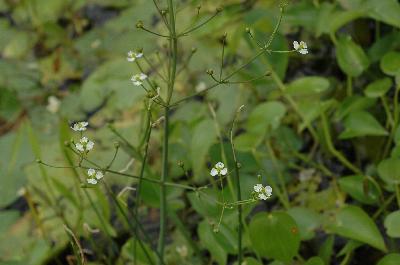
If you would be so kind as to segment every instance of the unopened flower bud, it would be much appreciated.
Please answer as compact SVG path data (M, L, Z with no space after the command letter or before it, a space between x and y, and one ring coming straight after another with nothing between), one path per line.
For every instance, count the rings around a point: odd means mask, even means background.
M162 16L165 16L167 14L167 10L164 9L160 11Z
M136 28L139 28L140 29L144 27L144 25L143 21L139 20L136 24Z
M246 27L245 31L248 33L250 33L250 28Z
M178 162L178 166L180 167L184 167L184 162L180 160Z
M212 75L213 75L214 71L212 69L208 69L206 72L207 74Z
M191 52L193 53L197 52L197 48L196 47L192 47Z
M114 146L115 148L119 148L120 147L120 143L116 141L115 143L114 141Z
M216 12L219 13L223 11L223 7L221 6L220 6L216 8Z

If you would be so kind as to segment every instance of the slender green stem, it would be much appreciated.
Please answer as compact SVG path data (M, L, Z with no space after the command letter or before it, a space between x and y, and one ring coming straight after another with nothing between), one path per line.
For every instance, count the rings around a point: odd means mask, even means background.
M241 106L238 110L233 120L230 132L230 140L235 170L235 177L237 188L237 201L241 202L241 193L240 182L239 167L239 163L237 159L234 142L234 134L233 136L234 126L237 118L243 106ZM242 252L242 205L238 203L237 207L238 219L238 264L242 264L243 253Z
M386 128L389 128L389 126L393 127L394 125L394 119L389 107L388 103L384 95L380 97L381 98L382 104L384 108L386 115Z
M334 156L344 165L355 173L358 174L362 174L362 171L356 167L349 161L348 161L346 157L334 147L329 129L329 126L326 117L326 115L323 111L321 114L321 119L323 127L323 130L326 142L328 149L331 153Z
M284 10L282 6L280 9L280 15L278 21L278 22L275 27L268 41L265 46L267 49L271 45L276 33L277 33L278 30L280 26L283 16Z
M218 12L217 12L210 17L198 25L194 27L193 28L179 34L178 37L185 36L190 33L200 28L206 24L214 18L220 13Z

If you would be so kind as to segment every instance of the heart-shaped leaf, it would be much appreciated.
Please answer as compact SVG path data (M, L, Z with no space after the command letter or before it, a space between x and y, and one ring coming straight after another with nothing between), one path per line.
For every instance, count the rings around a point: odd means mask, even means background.
M396 158L389 158L380 162L378 166L378 173L381 178L386 182L392 184L399 184L400 182L400 159Z
M391 51L391 52L386 53L381 60L380 65L381 69L384 73L388 75L395 76L399 74L400 72L400 52Z
M340 134L339 139L347 139L355 137L370 136L383 136L389 134L379 123L372 115L365 111L358 111L356 112L350 113L347 117L344 122L345 130Z
M373 82L368 85L364 92L366 96L372 98L376 98L381 97L385 95L392 85L392 82L390 78L382 78L384 79L380 79Z
M400 236L400 210L390 213L385 219L384 224L387 234L391 237L395 238L399 238Z
M396 253L392 253L385 256L381 259L379 261L376 265L398 265L400 260L400 254Z
M338 42L336 48L336 52L338 63L342 71L348 75L352 77L356 77L360 75L368 68L369 64L369 60L364 51L360 46L355 43L349 38L341 38Z

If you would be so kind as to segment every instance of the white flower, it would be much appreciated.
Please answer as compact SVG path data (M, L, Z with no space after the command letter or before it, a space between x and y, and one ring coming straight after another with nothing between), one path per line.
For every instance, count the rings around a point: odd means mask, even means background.
M259 199L262 200L266 200L269 198L263 193L259 193L258 196Z
M88 176L90 176L91 177L95 175L96 171L94 169L90 168L90 170L89 168L87 172Z
M211 170L210 172L211 176L221 175L224 176L227 174L227 169L223 163L222 162L218 162Z
M95 177L97 178L95 179L101 180L99 179L103 178L103 173L101 171L97 171Z
M265 187L261 184L257 184L252 188L254 189L253 193L253 197L254 199L265 200L269 199L272 195L272 188L269 186L265 186Z
M59 109L60 104L60 100L56 97L54 96L50 96L48 99L48 105L46 107L47 110L52 113L57 113Z
M273 196L272 195L272 188L269 186L265 186L265 194L269 197Z
M84 152L85 150L83 145L79 143L75 144L76 149L81 152Z
M94 146L94 142L90 141L87 137L82 137L79 142L75 144L75 148L80 152L83 152L92 150Z
M263 185L261 184L256 184L254 187L254 191L258 193L262 191L263 187Z
M129 51L127 55L127 61L132 62L133 62L137 59L141 58L143 55L143 53L138 53L131 51Z
M89 178L88 180L87 178L87 182L90 184L94 184L93 185L97 184L97 180L93 178Z
M88 124L88 122L82 121L80 122L78 122L74 123L72 127L71 128L75 131L85 131Z
M147 79L148 76L146 74L142 73L134 75L133 75L131 79L131 80L135 86L139 86L142 85L143 82L142 81L146 79Z
M304 41L300 41L300 43L299 43L296 41L294 41L293 44L294 49L301 54L305 54L304 55L308 53L307 45Z

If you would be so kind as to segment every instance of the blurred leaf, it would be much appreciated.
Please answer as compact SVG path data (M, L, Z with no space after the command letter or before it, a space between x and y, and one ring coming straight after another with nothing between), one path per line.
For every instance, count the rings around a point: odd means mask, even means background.
M385 95L392 85L392 80L389 78L384 78L376 80L368 85L364 91L364 94L368 97L372 98L376 98L381 97Z
M330 227L333 232L341 236L356 240L367 244L373 247L383 251L387 251L384 241L374 221L362 209L356 206L349 206L344 207L336 214L335 223Z
M11 225L15 223L18 218L20 217L20 213L18 211L14 210L9 210L5 211L0 211L0 234L5 234L5 233Z
M333 12L335 13L330 14L328 22L329 24L329 33L334 33L342 27L350 22L359 18L365 16L365 12L362 12L364 11L358 9L358 10L339 11Z
M14 120L20 112L21 110L21 106L18 100L16 93L15 93L11 91L6 88L0 88L1 91L0 96L0 117L5 120L10 122Z
M370 113L363 111L351 112L344 121L345 130L339 135L339 139L347 139L356 137L369 136L383 136L389 134Z
M380 62L380 67L383 72L388 75L395 76L399 74L400 74L400 52L391 51L391 52L386 53L383 57Z
M348 97L343 100L335 114L335 119L337 120L341 120L347 116L350 113L361 110L364 110L375 105L376 100L374 99L369 98L356 95L354 96Z
M383 258L378 261L377 265L398 265L400 258L400 254L396 253L392 253L383 257Z
M388 215L387 215L384 221L384 225L386 229L386 232L390 237L395 238L400 238L400 210L392 212Z
M249 131L262 135L264 135L267 130L271 130L277 129L280 124L281 119L283 118L286 112L286 107L281 102L275 101L268 101L270 102L265 102L258 105L253 109L248 118L247 123L247 127Z
M296 96L302 96L307 97L315 95L319 95L326 91L329 87L329 81L326 79L322 77L314 76L310 76L308 77L304 77L297 79L288 85L287 88L286 92L291 95Z
M382 160L379 164L377 170L378 168L378 173L381 178L387 183L392 184L396 184L396 185L400 183L400 159L396 158L387 158L389 159Z
M331 264L331 259L334 249L333 250L334 244L335 235L329 235L325 240L320 246L318 252L318 256L322 258L324 262L324 264Z
M302 118L302 122L299 127L299 131L301 132L302 131L316 119L318 118L320 114L326 112L329 108L335 104L335 100L329 100L321 102L314 102L310 100L305 100L298 103L298 110L301 114Z
M214 123L211 119L206 119L197 124L193 130L191 143L190 146L190 154L191 162L194 173L194 178L197 180L202 180L206 177L202 174L207 154L209 149L216 139L217 137L216 131Z
M298 252L300 244L300 237L297 224L290 215L282 212L275 212L270 214L264 213L260 213L254 216L249 225L250 239L254 250L260 255L264 257L280 260L286 263L290 263L292 259Z
M312 239L315 235L315 230L319 227L321 223L321 219L319 215L314 211L310 209L301 207L293 207L295 208L291 208L286 212L294 219L298 226L301 239L302 240L308 240Z
M398 1L396 0L386 0L382 1L372 0L368 0L365 6L365 8L367 11L369 16L375 19L386 23L393 26L400 28L400 5Z
M236 137L235 137L234 141L235 143L235 147L237 150L245 152L246 151L250 151L254 149L262 142L263 138L264 137L259 137L262 136L256 133L250 133L252 132L248 133L243 133Z
M356 77L360 75L368 68L369 64L369 60L361 47L355 43L349 38L345 38L343 37L338 40L336 48L336 52L338 63L342 71L348 75L352 77Z
M395 48L400 44L400 33L398 32L392 32L385 35L381 38L375 41L372 45L368 51L368 54L370 59L372 63L377 62L389 51L394 49Z
M199 224L197 228L197 232L200 238L200 240L203 246L208 249L208 250L211 254L214 260L215 260L221 265L225 265L227 261L227 254L223 248L218 242L215 237L213 232L211 226L204 221Z
M339 182L340 188L347 193L353 198L362 203L375 205L379 200L379 192L375 186L366 178L360 175L353 175L355 176L340 177ZM365 188L366 184L368 187L366 192Z
M122 262L119 264L130 264L135 260L135 256L136 256L136 260L138 263L138 265L155 264L157 259L156 260L156 256L151 249L143 240L141 245L138 241L136 244L136 251L133 251L133 244L134 240L135 239L131 238L123 244L121 251L120 256L117 261ZM147 251L148 257L146 254ZM150 258L151 262L149 260Z
M326 264L324 262L320 257L316 256L314 257L313 257L307 260L305 264L303 265L322 265Z
M37 39L37 36L32 34L28 32L19 31L14 34L10 36L8 36L9 40L8 44L5 47L3 51L3 56L6 58L11 58L15 59L17 58L21 58L27 55L32 49Z

